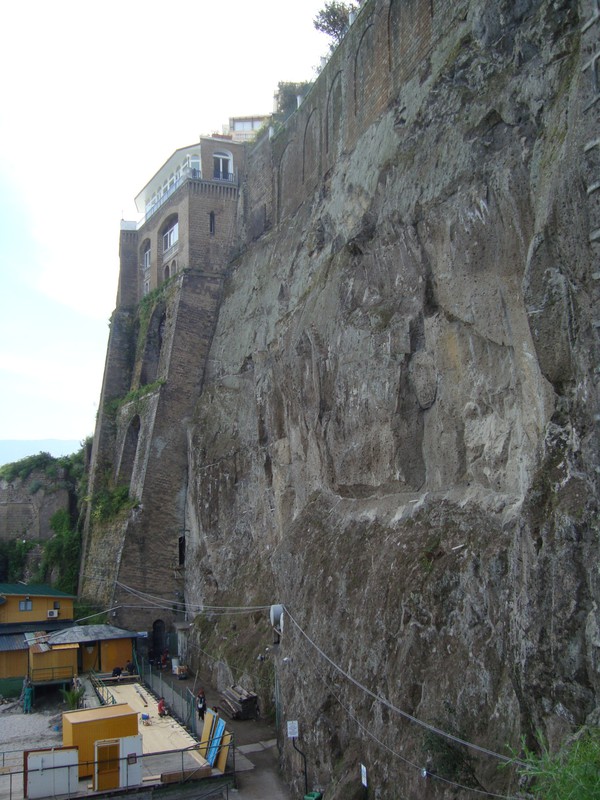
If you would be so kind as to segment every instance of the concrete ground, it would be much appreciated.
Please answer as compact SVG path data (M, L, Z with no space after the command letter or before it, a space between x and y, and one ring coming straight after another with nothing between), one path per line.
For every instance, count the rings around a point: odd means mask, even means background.
M279 771L276 732L274 726L265 720L232 720L223 714L227 724L227 729L234 734L235 765L237 780L237 790L229 789L230 799L243 800L297 800L296 796L291 794ZM208 708L218 707L220 700L218 691L212 687L205 676L191 676L185 681L180 681L167 670L163 671L163 680L173 684L174 688L181 689L183 684L197 691L200 686L204 687Z
M231 720L224 715L228 728L234 735L235 763L237 788L223 791L223 796L233 800L300 800L301 796L293 795L281 777L278 764L278 752L275 727L265 720ZM20 748L43 747L62 744L62 735L58 731L59 713L56 707L56 698L45 700L41 696L33 708L36 714L28 716L14 710L18 719L13 718L13 714L0 715L0 741L8 742L7 732L12 729L17 737L6 749ZM15 785L9 775L3 775L0 767L0 799L13 800L18 796L22 797L22 788ZM197 677L195 684L196 690L200 685L204 687L209 708L219 705L219 694L205 679L202 684ZM164 672L162 680L174 683L174 688L182 689L185 684L191 689L195 683L193 676L183 683ZM85 681L87 708L98 704L92 687ZM31 726L31 731L23 729L23 737L19 737L16 722ZM40 733L39 743L33 733L39 729ZM201 784L195 784L194 791L198 792Z

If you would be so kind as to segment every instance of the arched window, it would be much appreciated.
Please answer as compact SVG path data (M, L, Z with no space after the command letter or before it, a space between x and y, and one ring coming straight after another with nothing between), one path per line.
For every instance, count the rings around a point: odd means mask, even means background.
M213 155L213 175L216 180L222 180L229 181L233 180L233 162L231 154L226 152L218 152Z
M169 217L161 228L160 234L162 238L162 250L163 254L167 253L178 241L178 218L176 214Z
M140 265L143 296L147 295L150 291L151 269L151 244L150 239L146 239L142 244L140 251Z
M150 239L146 239L142 244L141 253L141 268L144 273L150 270L151 264L151 244Z
M164 269L164 279L165 281L169 279L170 277L170 269L169 265L166 265Z
M136 414L132 419L127 430L123 446L119 468L118 478L121 483L130 483L138 445L139 433L141 425L140 417Z

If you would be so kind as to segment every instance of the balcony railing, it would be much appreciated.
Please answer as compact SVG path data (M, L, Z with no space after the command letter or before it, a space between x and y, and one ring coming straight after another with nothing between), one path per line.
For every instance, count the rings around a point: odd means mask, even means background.
M147 211L142 219L137 225L138 229L142 227L161 207L175 192L181 186L188 180L202 180L201 171L194 168L188 168L182 171L178 179L172 184L168 188ZM235 184L237 181L236 173L222 172L215 170L213 176L210 180L224 183Z
M164 263L174 257L177 253L179 249L179 242L177 241L166 250L163 253L162 259Z

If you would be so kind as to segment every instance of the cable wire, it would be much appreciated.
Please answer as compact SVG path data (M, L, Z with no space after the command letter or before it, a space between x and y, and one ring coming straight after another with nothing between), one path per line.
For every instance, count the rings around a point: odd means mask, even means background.
M339 673L363 692L395 713L425 729L442 737L507 763L516 763L522 766L526 766L523 762L498 753L444 731L433 725L417 718L397 707L384 697L376 694L354 678L331 659L308 635L290 613L288 608L284 606L285 611L296 628L319 654Z
M484 789L479 789L461 784L439 775L411 761L394 750L382 741L365 726L352 712L341 699L331 684L325 678L318 668L314 661L309 660L309 662L328 691L335 699L345 712L356 724L363 733L392 755L402 761L406 764L422 772L425 770L425 776L448 784L454 787L500 800L515 800L515 797L511 795L501 795L489 792Z

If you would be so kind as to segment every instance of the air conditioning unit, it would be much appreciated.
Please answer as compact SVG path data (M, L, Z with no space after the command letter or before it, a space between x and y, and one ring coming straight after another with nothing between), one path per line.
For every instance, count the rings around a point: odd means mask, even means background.
M51 619L54 618L58 618L59 614L59 610L48 610L47 613L47 618Z

